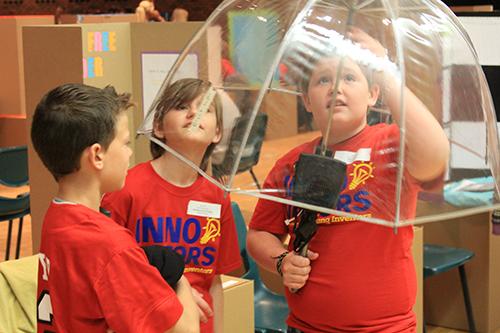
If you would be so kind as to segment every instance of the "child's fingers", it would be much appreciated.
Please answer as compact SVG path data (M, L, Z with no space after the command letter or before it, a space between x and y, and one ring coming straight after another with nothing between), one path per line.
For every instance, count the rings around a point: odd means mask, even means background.
M208 321L208 319L204 312L201 308L198 308L199 316L201 322L203 323L207 323Z
M309 258L309 260L316 260L319 256L319 254L310 250L308 250L307 253L307 258Z
M310 267L306 268L302 268L302 271L296 269L295 272L289 271L288 273L284 273L283 276L283 284L287 287L291 289L299 289L303 287L306 283L309 277L309 275Z
M379 41L375 39L368 34L364 31L358 28L354 27L350 27L346 35L351 41L358 44L362 48L369 50L377 56L382 57L386 55L386 50Z
M201 301L197 303L200 310L201 309L205 315L210 317L213 316L213 312L211 308L207 302L203 299L201 299Z
M302 267L306 267L310 265L310 260L307 258L299 255L293 252L290 252L287 256L284 261L284 265L289 266Z
M201 322L205 323L208 321L208 317L209 317L213 316L213 312L211 308L208 303L204 300L203 295L194 288L192 288L192 292L194 300L198 307Z

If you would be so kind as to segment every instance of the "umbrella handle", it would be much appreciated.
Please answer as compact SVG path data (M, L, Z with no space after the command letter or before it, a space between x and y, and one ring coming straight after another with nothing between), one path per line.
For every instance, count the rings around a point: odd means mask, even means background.
M305 244L300 251L299 254L304 257L307 257L308 245L309 244ZM291 293L295 293L299 291L299 289L295 288L289 288L289 289Z

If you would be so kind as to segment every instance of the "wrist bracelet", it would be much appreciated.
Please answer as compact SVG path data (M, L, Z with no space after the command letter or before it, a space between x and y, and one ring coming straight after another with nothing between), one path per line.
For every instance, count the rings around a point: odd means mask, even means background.
M276 264L276 269L280 276L283 276L282 267L282 263L284 258L288 255L289 251L286 251L284 252L278 256L274 257L271 258L276 259L277 259Z

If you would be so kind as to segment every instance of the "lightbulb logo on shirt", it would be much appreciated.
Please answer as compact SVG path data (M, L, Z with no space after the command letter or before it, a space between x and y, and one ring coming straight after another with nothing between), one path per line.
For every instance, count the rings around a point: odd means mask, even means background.
M348 175L353 177L352 180L349 185L349 190L353 190L357 188L360 184L365 184L367 180L374 177L373 175L373 171L374 167L372 162L361 162L357 164L353 164L353 172Z
M218 219L212 218L207 218L207 222L206 226L202 228L205 232L201 238L200 240L200 244L206 244L210 241L214 242L217 239L215 238L221 235L220 228L220 222Z

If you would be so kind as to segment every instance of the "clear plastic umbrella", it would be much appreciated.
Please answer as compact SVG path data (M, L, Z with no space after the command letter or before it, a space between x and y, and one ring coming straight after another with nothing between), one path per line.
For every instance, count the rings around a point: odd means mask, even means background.
M341 0L336 1L304 0L226 0L216 9L186 47L168 74L139 131L190 165L226 191L280 202L334 216L338 221L358 220L390 226L424 223L497 208L500 177L499 139L495 113L487 84L470 39L453 13L439 1ZM223 138L212 154L212 172L208 174L186 156L152 136L154 114L166 89L194 64L199 79L211 82L221 99L224 119ZM305 176L298 182L295 167L283 169L278 179L268 179L262 188L255 180L240 173L258 161L260 183L279 159L297 145L310 141L305 152L314 158L301 166ZM372 100L353 99L367 104L358 130L346 130L347 120L342 118L343 108L353 114L354 106L345 100L344 85L357 79L366 80ZM444 134L450 153L445 167L441 167L440 143L431 141L437 127L420 126L420 120L430 117ZM408 189L417 185L422 197L442 203L439 210L414 216L417 197ZM374 136L367 147L356 145L354 138L375 126L394 129L389 136ZM323 105L315 106L311 91L311 78L318 78L318 85L328 86L329 92ZM313 131L289 137L297 132L296 118L307 117L311 111L314 115ZM408 111L411 103L417 103L418 115ZM365 215L366 207L380 207L374 212ZM420 145L409 144L415 136L422 140ZM260 151L263 133L268 137ZM363 77L358 78L352 73L359 70ZM200 99L210 102L213 96ZM335 163L345 165L337 170ZM268 119L260 121L265 112ZM326 74L317 73L323 68ZM376 94L371 90L376 85Z

